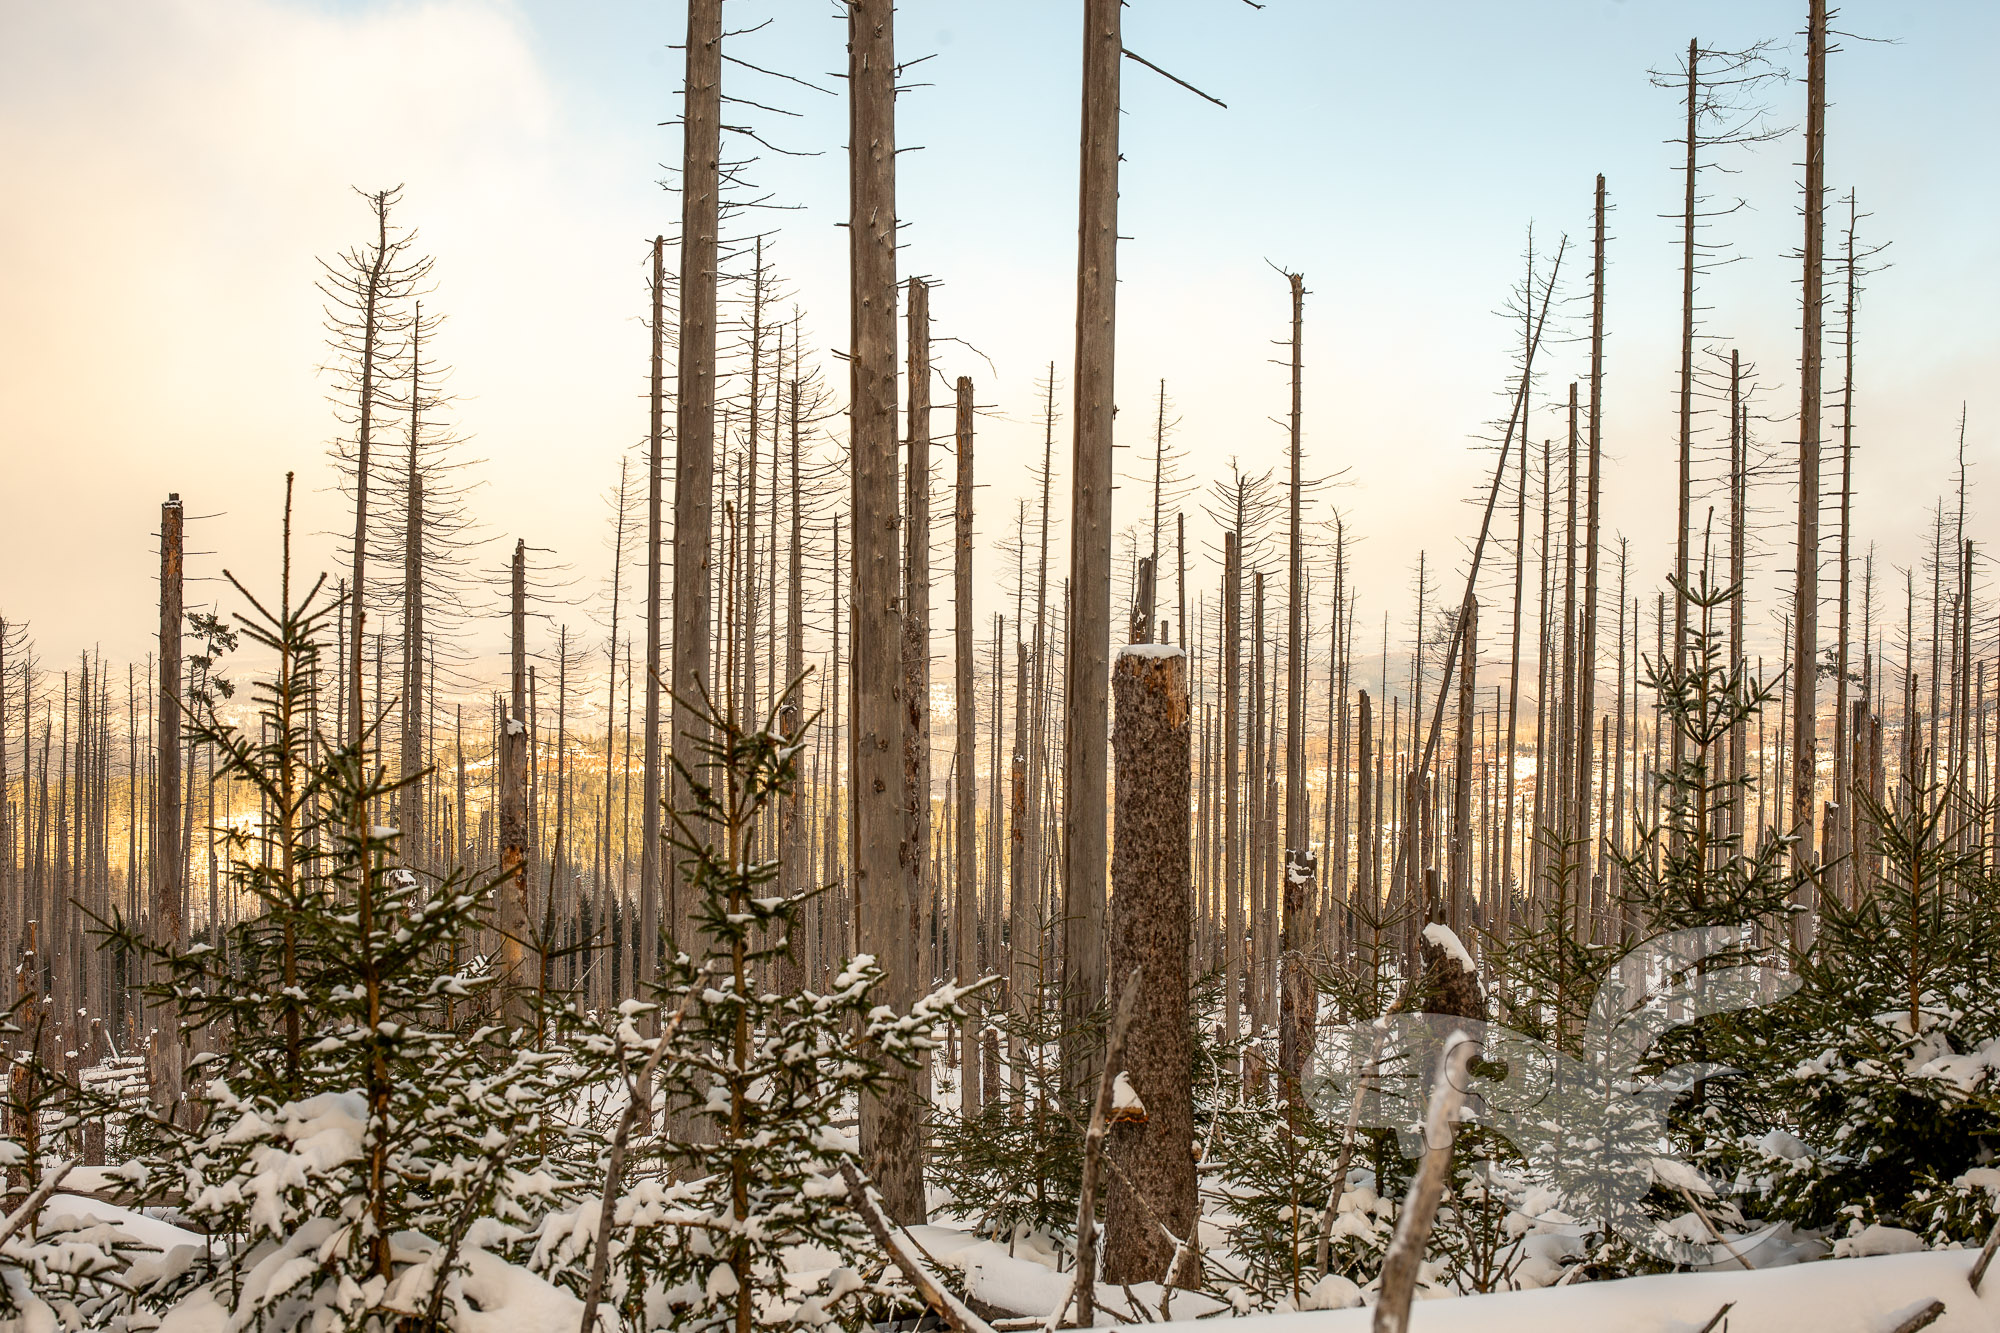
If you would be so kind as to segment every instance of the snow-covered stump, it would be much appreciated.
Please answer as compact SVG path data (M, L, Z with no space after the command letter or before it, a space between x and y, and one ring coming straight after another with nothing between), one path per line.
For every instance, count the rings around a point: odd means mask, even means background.
M1176 1244L1161 1230L1191 1242L1198 1212L1193 1142L1187 963L1191 943L1190 718L1186 654L1178 646L1126 645L1113 668L1115 797L1109 974L1118 978L1141 972L1127 1046L1123 1084L1113 1116L1109 1152L1115 1166L1107 1186L1104 1280L1113 1283L1159 1282L1175 1264ZM1195 1286L1199 1266L1185 1259L1173 1273L1177 1284Z

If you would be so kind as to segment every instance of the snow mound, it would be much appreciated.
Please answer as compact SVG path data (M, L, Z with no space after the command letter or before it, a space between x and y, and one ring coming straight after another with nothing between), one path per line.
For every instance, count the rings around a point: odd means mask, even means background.
M1989 1279L1976 1294L1967 1282L1976 1251L1949 1250L1816 1262L1750 1272L1739 1270L1655 1275L1526 1291L1419 1301L1411 1313L1411 1333L1692 1333L1729 1303L1729 1327L1763 1333L1877 1333L1894 1328L1936 1298L1946 1309L1926 1333L1990 1333L2000 1326L2000 1284ZM1232 1328L1254 1325L1258 1333L1368 1333L1374 1310L1353 1308L1256 1316L1230 1323Z

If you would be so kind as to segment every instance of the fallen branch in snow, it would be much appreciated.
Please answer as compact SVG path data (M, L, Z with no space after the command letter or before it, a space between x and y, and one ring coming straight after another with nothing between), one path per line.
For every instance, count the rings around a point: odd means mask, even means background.
M74 1161L62 1161L45 1176L42 1182L14 1212L0 1226L0 1245L4 1245L24 1225L34 1217L40 1208L54 1192L75 1165Z
M1686 1185L1677 1185L1676 1188L1716 1244L1746 1271L1754 1271L1753 1267L1746 1259L1724 1240L1717 1227Z
M1712 1333L1735 1306L1735 1302L1731 1301L1724 1304L1696 1333Z
M663 1028L638 1076L628 1088L628 1103L618 1122L611 1147L594 1241L590 1276L579 1333L592 1333L608 1270L609 1241L630 1132L642 1113L650 1118L651 1086L660 1062L700 992L700 988L691 986L667 1024Z
M1076 1239L1076 1260L1068 1293L1043 1324L1045 1333L1054 1333L1074 1303L1080 1326L1088 1328L1095 1323L1095 1231L1094 1200L1114 1080L1120 1071L1126 1037L1133 1015L1141 969L1135 967L1129 976L1112 1023L1091 1118L1086 1134Z
M2000 1247L2000 1221L1997 1221L1984 1245L1980 1255L1969 1275L1969 1279L1972 1290L1976 1293L1985 1274Z
M871 1195L868 1187L850 1162L842 1164L842 1173L848 1188L849 1200L877 1241L929 1306L957 1333L993 1333L993 1329L934 1279L918 1258L895 1232Z
M1425 1127L1425 1149L1422 1163L1412 1184L1382 1267L1380 1289L1373 1317L1373 1333L1407 1333L1413 1290L1448 1172L1455 1121L1465 1098L1465 1080L1479 1044L1463 1033L1454 1030L1441 1057L1438 1083L1432 1097Z
M1933 1323L1947 1311L1942 1300L1933 1300L1898 1324L1890 1333L1915 1333Z

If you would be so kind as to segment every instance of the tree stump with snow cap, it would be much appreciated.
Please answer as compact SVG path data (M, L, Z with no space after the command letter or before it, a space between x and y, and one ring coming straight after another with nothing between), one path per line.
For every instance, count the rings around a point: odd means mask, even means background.
M1197 1215L1197 1186L1193 1146L1192 1073L1187 975L1191 943L1190 728L1187 658L1178 646L1129 645L1120 652L1113 668L1115 795L1109 974L1123 978L1140 968L1140 981L1108 1149L1116 1168L1107 1183L1104 1280L1111 1283L1162 1282L1172 1267L1175 1285L1198 1286L1199 1262L1189 1253L1175 1268L1176 1248L1160 1228L1191 1244Z

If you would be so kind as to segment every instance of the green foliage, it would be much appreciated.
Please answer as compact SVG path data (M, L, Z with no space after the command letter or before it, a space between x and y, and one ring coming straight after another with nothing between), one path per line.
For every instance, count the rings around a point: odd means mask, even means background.
M961 987L943 986L900 1015L879 1002L882 968L865 954L839 970L828 993L771 994L759 980L790 946L790 933L812 892L789 897L775 892L779 863L760 858L759 831L797 780L798 743L766 727L754 731L709 710L700 766L681 770L692 806L672 813L683 888L692 895L695 937L673 948L653 1006L629 1005L612 1029L577 1033L576 1057L595 1078L631 1093L633 1069L665 1040L655 1105L687 1132L653 1136L640 1145L615 1206L606 1302L628 1329L863 1325L872 1313L910 1299L847 1201L841 1170L855 1155L836 1122L858 1096L881 1085L888 1066L913 1067L941 1044L947 1027L963 1018ZM548 1222L538 1240L535 1263L579 1290L600 1203L590 1199L583 1207ZM807 1270L787 1269L799 1247L811 1247L825 1263ZM648 1012L670 1015L659 1038L641 1033L637 1023Z
M148 990L156 1004L178 1008L183 1047L192 1050L190 1106L152 1127L158 1143L147 1165L152 1187L179 1195L183 1212L217 1239L200 1266L143 1293L149 1301L204 1299L233 1312L242 1326L359 1329L405 1320L420 1328L453 1323L466 1308L465 1280L485 1254L517 1245L545 1208L575 1192L575 1183L545 1169L545 1106L561 1102L566 1084L553 1057L527 1048L528 1033L454 1030L454 1014L480 985L449 964L473 953L487 889L460 871L431 884L392 864L398 833L370 824L370 810L389 807L397 787L370 758L372 732L345 746L307 735L316 665L315 631L334 609L314 588L299 606L255 607L242 630L277 658L276 674L256 687L261 727L254 737L219 717L214 693L190 701L190 733L218 753L222 777L249 785L273 814L265 826L228 832L230 887L258 904L218 948L169 948L116 923L111 933L165 976Z
M989 1017L989 1024L999 1031L1002 1050L1019 1053L996 1097L986 1102L976 1118L940 1115L933 1120L932 1153L928 1178L949 1194L959 1215L986 1236L1010 1243L1025 1235L1072 1239L1081 1189L1084 1127L1090 1113L1089 1101L1064 1089L1061 1073L1061 1050L1067 1026L1060 993L1044 948L1031 985L1019 981L1009 1004ZM1043 928L1036 937L1046 942L1051 933Z
M2000 886L1986 867L1991 851L1974 836L1983 822L1929 782L1907 783L1895 809L1862 798L1885 874L1850 906L1823 897L1818 938L1796 961L1805 987L1783 1011L1767 1011L1745 1024L1725 1058L1748 1069L1762 1091L1756 1115L1719 1116L1729 1132L1715 1154L1742 1174L1760 1213L1837 1232L1878 1223L1913 1230L1935 1244L1980 1242L1995 1222L2000 1175L1990 1164L2000 1135L2000 987Z

